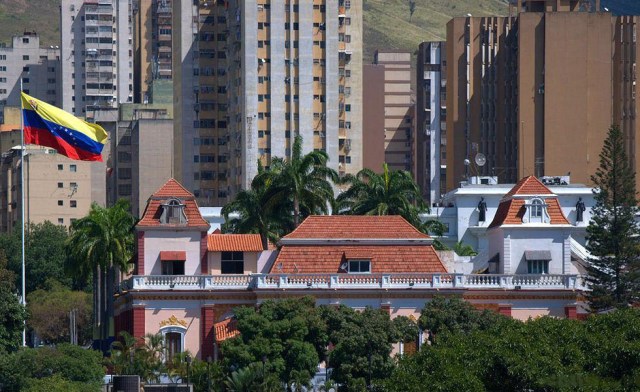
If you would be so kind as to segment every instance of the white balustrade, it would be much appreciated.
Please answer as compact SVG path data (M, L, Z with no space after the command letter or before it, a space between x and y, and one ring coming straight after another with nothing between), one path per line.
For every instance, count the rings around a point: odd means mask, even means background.
M288 274L214 275L161 275L135 276L120 283L119 292L131 290L228 290L299 289L437 289L441 288L480 289L506 289L515 290L556 289L583 290L587 288L583 277L575 275L530 274L512 275L487 274L469 275L450 273L428 274L342 274Z

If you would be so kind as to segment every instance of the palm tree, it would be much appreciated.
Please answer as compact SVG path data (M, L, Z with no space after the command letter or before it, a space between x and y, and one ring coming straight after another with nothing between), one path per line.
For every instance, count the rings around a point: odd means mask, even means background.
M446 227L443 223L438 220L428 219L417 228L421 231L432 236L437 236L433 240L433 245L436 250L448 250L448 248L440 239L446 231Z
M224 232L247 234L261 234L263 246L266 250L268 242L276 243L286 230L292 226L290 206L285 203L275 203L267 198L273 182L273 173L263 168L262 164L258 161L258 173L252 182L250 189L240 191L234 200L223 207L222 211L225 221L223 228ZM238 217L230 217L234 212Z
M312 214L328 214L330 205L334 204L334 195L332 183L337 181L338 177L336 171L326 166L329 158L325 151L312 151L302 156L302 136L296 135L294 142L291 157L287 159L277 158L272 159L270 171L274 181L268 194L268 198L271 205L280 204L290 199L293 205L293 213L294 227L298 226L302 218Z
M232 373L225 382L225 386L229 392L250 392L255 391L261 377L259 368L253 364L234 371Z
M92 273L93 277L94 311L94 338L102 339L101 348L105 352L108 348L103 345L105 339L110 337L110 323L113 313L113 286L116 268L121 271L128 271L133 256L134 246L134 231L135 219L129 212L129 203L125 200L120 200L112 207L106 208L93 203L88 215L72 223L69 236L66 243L70 271L78 277L84 279Z
M473 256L477 255L477 253L473 248L471 245L465 244L461 241L460 241L455 244L453 251L459 256Z
M337 197L338 212L342 214L355 215L399 215L405 218L408 222L417 227L422 227L419 217L419 213L428 212L428 207L421 196L420 189L407 171L399 170L391 172L385 162L382 174L378 174L371 170L366 168L358 172L355 176L347 175L341 182L350 185L348 189Z

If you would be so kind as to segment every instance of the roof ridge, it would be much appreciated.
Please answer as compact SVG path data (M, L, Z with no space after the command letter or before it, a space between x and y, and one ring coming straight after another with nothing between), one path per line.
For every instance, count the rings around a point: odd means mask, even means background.
M515 195L520 195L549 194L553 195L554 193L535 176L530 175L522 178L516 184L502 199L507 199ZM544 188L543 192L525 193L524 189L532 186L538 186Z
M160 192L171 185L175 185L181 189L185 194L189 195L189 197L195 197L192 193L187 190L182 184L175 179L176 178L171 177L159 188L150 196L153 197L163 197L158 194L162 193ZM175 196L180 196L176 194Z

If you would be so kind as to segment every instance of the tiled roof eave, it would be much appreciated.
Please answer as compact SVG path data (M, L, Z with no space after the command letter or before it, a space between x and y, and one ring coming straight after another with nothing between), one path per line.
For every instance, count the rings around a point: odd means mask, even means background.
M434 242L432 238L349 238L282 238L279 242L280 245L414 245L418 244L425 245L430 245Z
M207 224L197 225L187 225L189 224L176 225L156 223L150 223L146 224L138 224L135 226L135 230L147 229L151 228L152 229L172 231L207 231L211 227Z

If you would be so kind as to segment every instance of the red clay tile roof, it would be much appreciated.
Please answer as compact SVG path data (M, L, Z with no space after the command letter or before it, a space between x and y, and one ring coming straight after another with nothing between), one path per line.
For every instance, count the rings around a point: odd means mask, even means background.
M550 189L543 184L539 179L534 176L528 176L521 179L503 198L508 198L514 195L552 195L553 193Z
M301 223L294 231L283 238L288 239L315 239L319 238L334 239L365 239L369 238L381 239L385 238L392 239L422 239L429 238L429 236L419 231L404 219L400 216L369 216L335 215L331 216L321 215L316 216L310 216Z
M237 327L237 320L234 318L230 318L223 321L214 324L215 338L217 342L221 342L239 335L240 333Z
M507 224L523 224L522 219L526 211L525 200L512 198L510 196L523 195L554 195L551 191L534 176L522 178L501 201L499 205L493 220L488 228L491 228ZM550 224L570 224L564 215L560 207L557 197L547 197L544 200L547 205L547 212L550 218Z
M272 267L270 273L280 274L301 273L321 273L332 274L345 272L340 269L341 264L350 258L359 259L365 258L371 260L371 273L447 273L446 269L431 245L364 245L360 246L356 245L343 246L337 245L284 245L280 251L277 258Z
M207 229L209 228L209 224L202 216L199 211L195 197L173 178L167 181L163 186L150 197L142 217L136 226L141 228L152 227L170 227L177 228L181 227ZM187 220L187 224L166 224L160 223L160 217L162 213L161 205L173 198L180 200L185 206L185 213Z
M208 251L220 252L221 251L236 251L259 252L263 250L264 251L260 234L219 234L213 233L208 236L207 241Z

